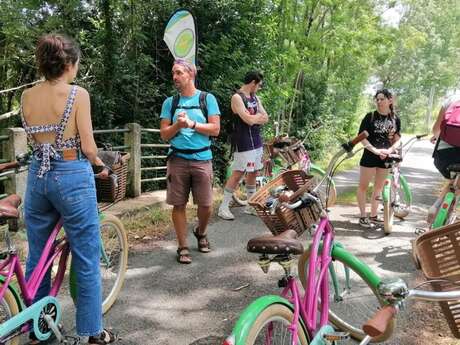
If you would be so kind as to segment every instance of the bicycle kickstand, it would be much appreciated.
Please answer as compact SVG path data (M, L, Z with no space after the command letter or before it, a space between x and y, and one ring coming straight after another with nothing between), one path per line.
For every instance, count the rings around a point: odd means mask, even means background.
M48 326L52 331L55 334L56 338L60 344L73 345L80 345L80 338L78 337L65 335L64 336L59 327L55 322L50 315L45 315L44 317L46 322Z

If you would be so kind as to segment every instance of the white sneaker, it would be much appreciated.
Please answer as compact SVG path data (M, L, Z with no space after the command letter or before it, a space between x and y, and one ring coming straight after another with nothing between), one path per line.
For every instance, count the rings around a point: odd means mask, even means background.
M219 217L225 220L234 220L235 218L233 214L231 212L228 207L221 207L223 206L219 207L218 214Z
M257 212L254 207L248 205L248 206L245 207L243 212L246 214L250 215L257 216Z

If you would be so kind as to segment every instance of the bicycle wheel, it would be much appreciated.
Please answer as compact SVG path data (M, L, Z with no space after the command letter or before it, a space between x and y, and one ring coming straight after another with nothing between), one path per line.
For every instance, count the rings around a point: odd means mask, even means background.
M271 304L258 315L255 319L249 330L245 345L292 345L290 328L293 318L293 311L286 306L281 304ZM302 325L299 325L298 330L298 344L304 345L308 345L309 343L307 335Z
M393 210L394 216L403 219L409 214L411 206L412 200L412 195L408 184L404 176L400 174L399 179L399 187L395 190Z
M329 192L329 196L327 204L327 207L332 207L336 203L337 193L334 181L329 178L320 186L318 191L321 199L324 203L326 201L327 193L327 187L330 182ZM312 165L309 172L313 177L313 182L315 186L320 183L324 176L325 172L316 166Z
M122 223L117 217L109 214L105 214L100 226L101 230L101 267L102 288L103 304L102 308L104 314L108 311L116 300L124 282L128 261L128 245L126 232Z
M0 324L2 324L11 318L19 313L19 308L15 298L12 292L7 288L3 298L0 302ZM20 340L20 336L16 336L11 339L5 342L6 345L18 345Z
M232 204L229 206L245 206L248 204L247 195L245 185L242 180L240 182L233 192L232 200Z
M383 202L384 210L383 214L384 218L384 234L391 234L394 220L394 210L393 206L395 202L395 188L393 184L390 179L385 180L385 185L383 193Z
M384 304L375 290L372 283L368 279L365 273L354 268L346 261L350 261L335 254L333 249L331 256L333 260L329 269L330 278L329 279L329 320L333 325L342 330L349 333L355 339L361 340L366 336L360 327L374 315L377 310ZM299 278L304 288L307 280L308 262L311 250L307 249L298 260L298 270ZM394 328L394 320L391 321L383 335L372 339L372 342L382 342L390 337Z
M122 287L124 280L127 267L128 257L128 246L126 233L123 225L117 217L106 213L100 224L101 240L101 257L100 265L102 285L102 311L104 315L111 307L114 303ZM75 304L78 286L76 279L76 275L73 269L71 269L70 278L70 290L72 298Z

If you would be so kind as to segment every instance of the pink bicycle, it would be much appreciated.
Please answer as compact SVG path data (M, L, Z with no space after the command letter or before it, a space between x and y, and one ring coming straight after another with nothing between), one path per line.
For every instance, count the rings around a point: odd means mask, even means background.
M67 269L70 265L69 260L70 248L62 229L63 223L60 219L55 226L47 242L38 264L27 281L19 259L18 251L13 244L10 237L8 227L5 231L5 240L7 248L0 253L0 344L19 345L19 335L28 332L33 331L38 340L45 341L54 333L60 343L73 344L78 343L78 339L73 337L64 337L58 326L61 318L61 308L57 296L65 277ZM119 293L123 283L128 259L128 247L126 233L122 224L118 218L100 213L101 225L101 260L100 264L103 290L103 310L104 314L113 304ZM19 196L11 195L4 199L0 200L0 224L5 224L9 220L19 218L19 207L21 200ZM42 281L50 269L52 273L51 289L49 295L34 303L33 302ZM18 169L22 166L27 164L27 158L19 157L16 162L0 164L0 176L12 173L7 169ZM70 295L75 298L77 286L70 268L69 280L70 284Z

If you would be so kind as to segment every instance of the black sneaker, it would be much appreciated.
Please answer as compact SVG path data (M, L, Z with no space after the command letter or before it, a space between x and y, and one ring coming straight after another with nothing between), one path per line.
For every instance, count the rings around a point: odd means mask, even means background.
M368 218L370 222L375 223L384 223L384 220L381 218L377 216L372 216Z
M370 221L368 217L360 217L359 220L359 225L362 227L369 228L373 228L375 225Z

